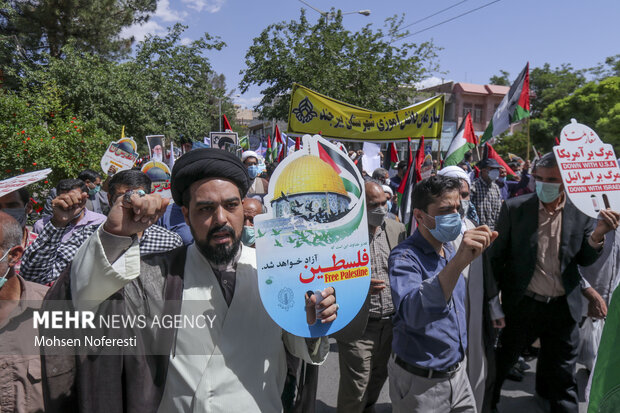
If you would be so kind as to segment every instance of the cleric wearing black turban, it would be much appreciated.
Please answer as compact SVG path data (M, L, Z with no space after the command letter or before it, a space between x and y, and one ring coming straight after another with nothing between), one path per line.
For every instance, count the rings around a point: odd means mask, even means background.
M241 245L240 240L244 219L242 200L250 183L246 168L233 154L217 149L201 149L186 154L177 161L172 172L171 191L175 202L182 205L182 211L196 242L165 254L139 257L135 235L156 221L168 204L158 195L132 195L130 199L120 200L112 206L107 221L89 238L76 255L70 274L72 299L76 309L91 308L110 299L123 300L129 316L147 313L150 318L165 314L208 319L204 328L187 328L146 330L145 336L158 346L165 357L149 355L81 358L72 384L66 377L52 374L53 367L49 365L46 385L56 411L72 411L114 413L205 411L212 413L236 411L243 412L278 412L282 410L281 398L286 372L285 349L309 363L321 364L327 355L329 346L326 338L306 339L286 333L272 320L262 305L259 294L255 250ZM306 313L300 315L300 322L309 323L334 321L338 307L332 286L322 292L323 299L317 306L316 296L306 297Z

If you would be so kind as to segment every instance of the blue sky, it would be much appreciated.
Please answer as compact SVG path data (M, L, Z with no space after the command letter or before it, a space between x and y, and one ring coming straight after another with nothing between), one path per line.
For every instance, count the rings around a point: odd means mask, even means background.
M511 82L528 60L532 68L548 62L554 67L566 62L579 69L594 66L606 57L620 53L620 0L579 1L575 0L500 0L476 11L412 36L407 40L419 43L430 40L443 49L439 54L440 73L434 75L439 78L483 84L501 69L510 71ZM309 19L318 19L319 14L296 0L159 0L157 12L146 25L128 29L140 41L147 33L160 34L177 21L189 26L183 41L190 42L206 32L219 37L228 45L223 50L210 52L208 56L215 70L226 75L228 89L237 89L241 77L239 73L245 66L244 56L253 39L269 24L298 18L300 9L306 8ZM489 3L494 0L439 0L433 1L395 0L305 0L318 9L327 11L334 7L344 12L371 9L370 17L354 14L344 16L344 24L351 31L370 23L375 27L383 27L385 18L404 12L406 23L411 23L454 5L449 10L411 26L410 32L419 31ZM254 87L233 101L249 108L260 100L260 88Z

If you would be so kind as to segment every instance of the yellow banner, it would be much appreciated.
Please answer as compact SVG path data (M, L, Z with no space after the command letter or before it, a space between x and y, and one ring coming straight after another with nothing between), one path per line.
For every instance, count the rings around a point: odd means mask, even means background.
M292 91L287 133L294 134L316 134L320 133L325 137L361 141L387 141L404 140L410 137L414 139L423 136L428 139L439 138L441 134L444 111L444 95L437 96L403 109L389 112L375 112L339 101L313 91L301 85L295 83Z

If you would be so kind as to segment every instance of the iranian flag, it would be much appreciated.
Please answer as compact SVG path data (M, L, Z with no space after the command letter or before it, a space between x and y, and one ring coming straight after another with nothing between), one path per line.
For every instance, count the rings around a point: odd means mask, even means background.
M487 128L481 138L480 143L484 143L508 129L510 125L530 116L530 101L529 78L529 62L528 62L511 87L508 93L504 97L494 114Z
M456 165L464 159L465 153L474 148L477 143L477 138L475 134L470 112L468 112L465 118L462 122L456 134L452 140L446 154L444 165L449 166Z

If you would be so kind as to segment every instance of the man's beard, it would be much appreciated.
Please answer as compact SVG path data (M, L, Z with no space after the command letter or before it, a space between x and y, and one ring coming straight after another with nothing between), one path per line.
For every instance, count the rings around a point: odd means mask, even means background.
M236 236L234 229L228 225L224 225L211 229L203 241L199 239L195 235L193 228L190 227L195 242L198 248L209 261L216 265L221 265L231 263L236 256L240 248L241 242L241 238ZM214 247L209 244L213 234L221 231L225 231L232 237L232 244L229 245L225 244L217 245Z

